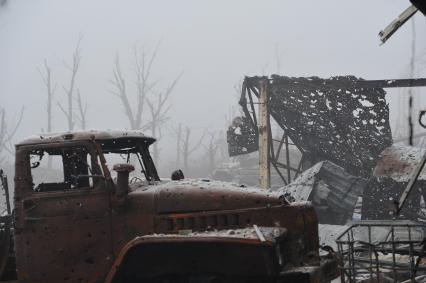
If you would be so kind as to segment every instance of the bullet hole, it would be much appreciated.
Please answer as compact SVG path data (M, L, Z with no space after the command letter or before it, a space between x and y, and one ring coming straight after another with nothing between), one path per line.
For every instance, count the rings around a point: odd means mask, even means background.
M92 236L92 234L90 233L86 236L89 238L93 237Z
M93 258L91 257L87 258L86 257L85 262L89 264L94 264L95 263Z

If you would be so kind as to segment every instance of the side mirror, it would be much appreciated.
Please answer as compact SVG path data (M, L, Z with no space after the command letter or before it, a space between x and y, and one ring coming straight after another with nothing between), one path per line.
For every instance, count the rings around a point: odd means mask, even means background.
M129 173L135 170L134 166L130 164L116 164L113 166L113 170L117 172L117 180L115 194L120 197L126 195L128 195L127 194L129 190Z
M184 179L184 175L182 171L183 170L178 169L178 170L173 171L171 176L171 180L180 180Z

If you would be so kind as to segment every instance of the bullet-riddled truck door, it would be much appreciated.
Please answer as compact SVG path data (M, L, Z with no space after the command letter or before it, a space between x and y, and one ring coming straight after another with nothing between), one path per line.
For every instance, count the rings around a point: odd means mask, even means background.
M24 195L20 211L21 225L17 240L19 247L16 252L23 252L18 263L18 269L22 268L26 271L21 273L25 282L98 282L101 276L105 274L109 268L112 260L110 208L109 196L97 160L96 154L89 144L69 143L69 145L62 144L59 146L45 145L37 147L27 147L27 159L33 183L29 193Z

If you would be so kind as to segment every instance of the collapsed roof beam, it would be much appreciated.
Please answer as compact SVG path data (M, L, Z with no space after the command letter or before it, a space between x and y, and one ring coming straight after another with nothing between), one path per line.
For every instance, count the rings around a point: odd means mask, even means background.
M426 86L426 78L418 78L416 79L405 79L383 80L369 80L361 81L363 80L358 81L356 85L357 87L366 88L389 88L410 87L422 87Z
M315 84L296 82L291 86L293 87L299 84L301 89L307 89L312 88L318 90L326 89L327 90L349 89L358 88L372 89L381 88L389 88L412 87L426 87L426 78L416 78L414 79L399 79L377 80L356 80L349 83L343 83L339 81L334 82L329 80L325 83L321 85ZM272 81L275 79L274 78L268 79Z

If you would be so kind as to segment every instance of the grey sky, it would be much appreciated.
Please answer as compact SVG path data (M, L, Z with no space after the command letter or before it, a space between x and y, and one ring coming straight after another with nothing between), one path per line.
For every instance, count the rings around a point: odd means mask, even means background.
M17 139L40 131L46 125L45 90L36 68L42 66L45 57L51 65L54 80L58 82L56 101L66 99L61 85L68 82L69 72L63 67L62 60L69 62L80 32L84 37L81 43L82 56L81 69L77 79L77 86L89 104L89 128L122 128L128 126L119 101L108 92L115 54L120 53L123 70L131 81L132 48L136 44L152 48L162 39L153 76L159 80L160 86L165 86L184 70L183 76L173 95L170 126L181 122L199 131L207 127L225 129L224 115L232 105L236 105L234 86L246 75L258 75L276 73L275 50L278 45L281 56L281 75L304 76L316 75L324 77L342 74L351 74L370 79L406 77L410 54L411 26L409 22L382 47L376 34L409 5L409 1L401 0L347 1L338 0L308 1L202 1L198 0L164 1L137 1L75 0L71 1L47 0L9 0L8 5L0 10L0 105L8 110L8 120L16 117L23 103L26 109L22 126L17 135ZM421 53L426 51L426 18L419 13L415 16L417 35L417 50ZM62 113L55 109L54 130L65 130L66 124ZM398 100L390 98L393 110ZM426 76L425 70L420 75Z

